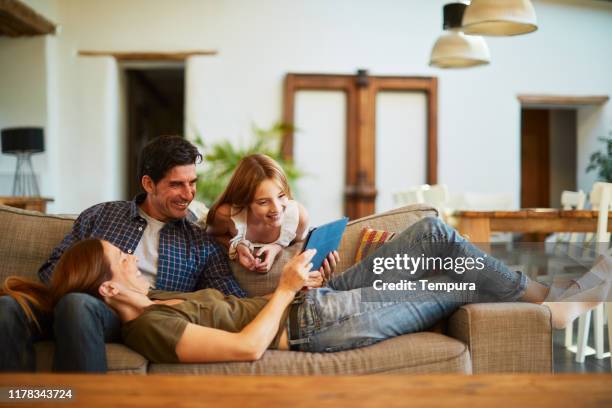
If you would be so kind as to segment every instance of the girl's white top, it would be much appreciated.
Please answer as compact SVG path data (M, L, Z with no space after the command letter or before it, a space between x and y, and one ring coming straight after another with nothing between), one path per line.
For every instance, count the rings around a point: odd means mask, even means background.
M297 228L299 223L299 208L298 203L294 200L289 200L286 207L284 217L281 226L281 230L278 239L272 242L251 242L246 239L247 229L247 215L248 211L246 208L240 209L236 207L232 206L231 213L231 218L238 233L230 240L229 255L230 259L234 259L238 256L236 249L239 243L244 242L251 250L255 247L260 247L264 245L273 243L278 244L283 247L287 247L296 237Z

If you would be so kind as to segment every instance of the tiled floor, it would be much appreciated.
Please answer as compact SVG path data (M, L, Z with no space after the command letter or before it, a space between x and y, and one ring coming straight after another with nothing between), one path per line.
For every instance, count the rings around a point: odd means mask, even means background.
M610 360L610 356L603 359L596 359L594 355L587 356L584 363L575 363L575 354L565 349L564 344L564 330L556 330L553 336L553 357L554 373L572 372L577 373L608 373L612 372ZM609 350L607 335L607 330L604 330L604 350L607 351ZM589 345L593 348L593 333L591 332L589 339ZM574 330L576 331L577 323L574 323ZM575 333L574 340L577 338Z

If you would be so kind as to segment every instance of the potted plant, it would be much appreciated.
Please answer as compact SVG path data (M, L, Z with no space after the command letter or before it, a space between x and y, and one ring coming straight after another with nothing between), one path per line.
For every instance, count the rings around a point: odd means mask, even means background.
M597 138L606 144L606 148L605 152L597 151L593 153L590 157L589 165L587 166L586 171L589 172L595 170L597 170L598 180L606 182L612 182L612 138Z
M278 162L285 172L291 187L295 189L295 181L303 175L295 166L293 162L282 157L280 148L283 134L294 129L292 125L277 123L268 129L263 129L256 126L252 126L253 137L246 145L242 146L233 144L227 140L206 144L198 133L195 138L195 143L200 146L203 152L203 170L199 174L197 186L197 198L209 207L228 184L230 176L242 158L250 154L257 153L266 154Z

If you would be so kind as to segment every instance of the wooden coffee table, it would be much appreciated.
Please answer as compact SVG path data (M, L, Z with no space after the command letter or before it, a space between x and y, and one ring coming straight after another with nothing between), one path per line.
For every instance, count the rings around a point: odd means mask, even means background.
M35 406L54 407L84 406L90 408L131 407L159 407L170 408L204 406L221 407L285 407L296 408L351 407L382 407L386 408L410 406L443 407L519 407L526 406L549 407L612 407L612 374L514 374L462 375L445 374L435 375L418 375L344 376L273 377L245 376L83 375L25 374L1 374L0 379L0 407L6 406L8 389L70 389L74 398L69 402L30 400L10 404L17 407Z

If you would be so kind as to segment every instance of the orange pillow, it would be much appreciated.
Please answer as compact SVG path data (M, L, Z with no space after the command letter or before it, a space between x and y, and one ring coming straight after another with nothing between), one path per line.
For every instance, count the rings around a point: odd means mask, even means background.
M368 227L364 227L361 232L361 235L359 241L359 245L356 252L354 263L358 263L359 262L377 249L384 243L393 239L396 234L395 233L382 230L375 230Z

